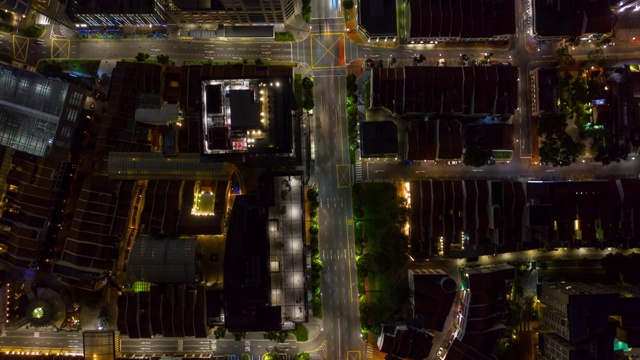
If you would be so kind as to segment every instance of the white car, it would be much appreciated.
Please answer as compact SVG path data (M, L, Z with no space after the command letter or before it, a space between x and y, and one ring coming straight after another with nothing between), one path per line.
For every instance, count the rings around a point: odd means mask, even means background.
M449 160L448 162L447 160L447 165L455 165L459 164L459 161L457 160Z

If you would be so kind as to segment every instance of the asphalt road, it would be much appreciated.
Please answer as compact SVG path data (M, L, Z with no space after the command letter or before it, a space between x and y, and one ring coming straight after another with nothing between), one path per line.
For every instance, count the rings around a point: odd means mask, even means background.
M8 349L22 351L46 351L52 353L82 353L83 349L83 340L82 333L66 332L52 332L50 331L34 332L28 331L3 331L0 337L0 346L3 350Z
M315 75L316 106L314 112L317 149L315 164L315 177L319 190L320 207L319 216L320 222L319 226L320 254L324 267L322 276L324 336L327 340L327 359L346 359L346 352L350 351L363 353L364 345L360 337L360 322L358 313L358 303L350 187L351 183L351 170L346 132L345 71L341 69L324 71Z

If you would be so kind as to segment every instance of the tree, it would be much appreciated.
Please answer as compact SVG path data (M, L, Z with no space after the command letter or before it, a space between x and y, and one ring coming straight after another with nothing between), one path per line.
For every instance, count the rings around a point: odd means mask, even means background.
M227 329L223 326L217 326L214 331L214 335L215 339L217 339L224 338L226 334Z
M53 60L47 61L49 60L42 60L45 62L43 67L42 68L41 73L46 76L53 77L59 77L63 74L63 70L61 64L57 61Z
M270 352L263 355L262 359L265 360L281 360L281 359L280 355L275 352Z
M292 359L293 360L310 360L310 354L306 352L302 352L295 355Z
M308 111L313 109L315 105L314 100L312 97L305 97L303 101L303 108Z
M289 334L289 332L284 330L279 330L281 331L271 331L263 333L263 337L266 339L280 343L281 343L285 342Z
M595 151L594 160L601 163L606 166L614 162L620 162L620 160L626 160L626 159L630 150L624 145L617 144L612 138L610 139L604 139L599 141L593 140L598 142L594 148Z
M354 5L354 4L353 0L343 0L342 3L342 5L345 10L349 10L353 9Z
M595 49L588 52L587 57L587 64L602 67L606 66L607 64L608 63L612 61L612 58L605 55L604 52L603 48L600 48L600 47Z
M425 61L426 59L426 57L422 54L415 54L413 58L414 64L419 64Z
M246 332L233 332L232 335L234 336L234 340L237 341L242 341L246 336Z
M487 162L491 159L492 151L478 145L472 145L466 150L463 156L463 164L468 166L481 167L487 164Z
M243 353L241 356L241 360L251 360L251 358L249 354Z
M260 66L264 64L264 62L261 58L257 58L255 61L255 65Z
M169 64L169 60L170 60L168 55L160 54L161 55L157 55L156 58L158 62L159 63L163 65Z
M566 46L562 46L556 50L555 55L556 60L562 65L565 66L571 66L576 64L576 61L571 54L568 46L564 45Z
M138 62L144 62L149 58L149 54L140 52L136 55L135 60Z
M558 136L546 136L539 149L540 160L542 164L551 165L555 167L562 167L570 165L578 160L578 158L583 155L586 148L583 142L575 142L567 133L563 133Z
M356 76L353 74L348 74L346 80L346 89L348 93L348 95L351 94L355 94L357 91L357 87Z
M306 77L302 79L302 85L303 89L308 90L312 90L314 86L314 82L313 78L306 76L308 77Z
M546 116L542 116L538 118L538 136L553 136L560 133L564 132L566 127L566 118L561 115L550 115Z

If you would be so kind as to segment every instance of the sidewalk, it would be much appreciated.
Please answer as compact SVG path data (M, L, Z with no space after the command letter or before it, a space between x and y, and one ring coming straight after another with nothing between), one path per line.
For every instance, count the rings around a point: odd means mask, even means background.
M313 340L318 336L320 335L323 330L323 320L315 317L311 316L309 320L309 322L304 324L308 331L308 341L305 342L309 342Z
M353 9L349 10L345 17L345 26L347 30L346 34L347 38L356 43L363 44L367 44L368 46L383 47L394 48L398 47L398 43L393 41L381 42L370 42L362 36L362 35L357 29L357 13L354 5Z

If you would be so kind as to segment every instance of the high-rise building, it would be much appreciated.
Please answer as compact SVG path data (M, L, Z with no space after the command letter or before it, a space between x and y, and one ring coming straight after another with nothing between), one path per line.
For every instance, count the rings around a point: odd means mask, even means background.
M116 26L131 25L135 26L150 25L164 25L164 9L162 6L163 0L73 0L68 2L66 11L73 23L91 26Z
M640 293L637 288L624 285L613 286L600 284L596 285L576 282L562 282L558 283L545 283L540 285L538 297L541 303L541 323L544 328L551 330L541 334L539 346L545 359L614 359L614 343L624 343L630 347L636 347L640 342L637 319L640 312Z
M285 23L301 12L301 0L211 0L207 1L191 0L156 0L165 1L163 5L166 10L168 24L183 25L187 24L208 25L229 24L238 25L256 25L279 24Z
M37 156L41 156L60 161L67 161L70 148L83 111L83 104L87 96L83 89L57 79L34 73L19 68L6 65L0 65L0 144L21 151Z

